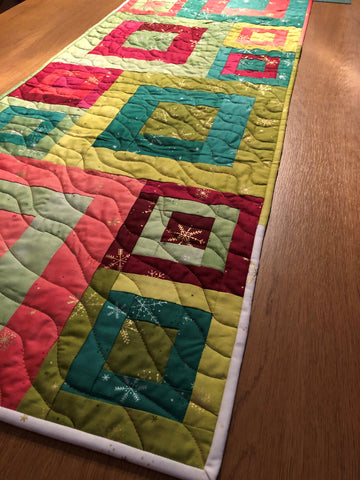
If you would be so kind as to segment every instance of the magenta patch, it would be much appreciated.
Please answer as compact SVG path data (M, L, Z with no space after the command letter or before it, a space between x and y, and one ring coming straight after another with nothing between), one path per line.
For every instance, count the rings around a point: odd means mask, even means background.
M184 64L207 29L196 27L189 27L178 25L139 22L135 21L125 21L106 36L100 44L88 53L106 56L115 56L125 58L131 58L150 61L155 60L159 60L166 63L179 64ZM125 42L133 33L138 31L145 31L163 33L173 33L177 34L169 47L166 51L153 49L149 50L122 46Z

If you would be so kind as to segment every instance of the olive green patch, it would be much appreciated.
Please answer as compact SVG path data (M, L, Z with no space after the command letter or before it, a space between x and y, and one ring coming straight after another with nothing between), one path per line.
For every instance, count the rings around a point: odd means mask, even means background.
M158 383L162 382L163 378L174 341L178 331L175 329L162 327L145 321L133 320L127 318L124 323L119 333L105 364L104 369L120 374L151 381Z
M181 140L194 141L205 141L219 110L220 109L204 105L192 106L192 105L168 102L159 102L158 106L153 112L140 131L141 135L153 135L176 138Z

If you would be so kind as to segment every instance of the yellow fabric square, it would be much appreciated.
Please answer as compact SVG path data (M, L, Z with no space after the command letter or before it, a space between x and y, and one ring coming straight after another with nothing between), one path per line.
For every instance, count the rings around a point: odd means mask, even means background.
M179 104L167 102L159 102L159 104L140 131L141 135L152 135L176 138L180 140L195 141L205 141L214 121L219 109L203 105L195 106L184 104Z
M270 33L268 32L262 33L258 32L254 32L251 36L251 41L254 43L268 42L271 43L273 42L275 38L275 34Z
M270 51L274 50L277 51L283 51L296 52L301 34L301 29L294 27L285 27L267 26L255 25L247 23L237 23L232 28L223 43L224 46L242 49L259 49ZM268 32L269 30L278 31L288 31L287 36L283 45L263 45L263 43L269 42L273 42L275 38L275 33ZM242 38L241 33L244 29L250 29L263 30L264 33L254 31L251 36L249 41L242 42Z

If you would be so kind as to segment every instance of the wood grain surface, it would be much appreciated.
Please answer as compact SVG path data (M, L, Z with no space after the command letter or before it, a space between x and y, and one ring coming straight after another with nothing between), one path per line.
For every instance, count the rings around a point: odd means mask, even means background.
M250 329L220 480L360 480L360 299L359 286L360 258L359 178L360 76L359 61L360 1L354 0L352 5L314 3L291 104L281 165L276 186L272 210L263 248L253 305ZM117 6L119 0L28 0L0 15L0 93L6 91L36 70L51 57ZM169 477L93 452L56 441L0 423L0 480L44 480L50 478L61 480L141 480L164 480Z

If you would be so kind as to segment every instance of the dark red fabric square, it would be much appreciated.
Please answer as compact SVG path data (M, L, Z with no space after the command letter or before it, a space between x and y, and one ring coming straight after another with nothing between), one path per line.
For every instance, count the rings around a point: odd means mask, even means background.
M160 241L182 245L190 245L197 248L205 249L210 235L213 224L215 219L213 218L206 217L178 212L173 212L168 224Z
M82 108L88 108L93 105L98 98L112 85L122 72L120 69L110 69L87 66L75 65L55 62L50 64L10 94L11 96L23 99L29 101L70 106Z

